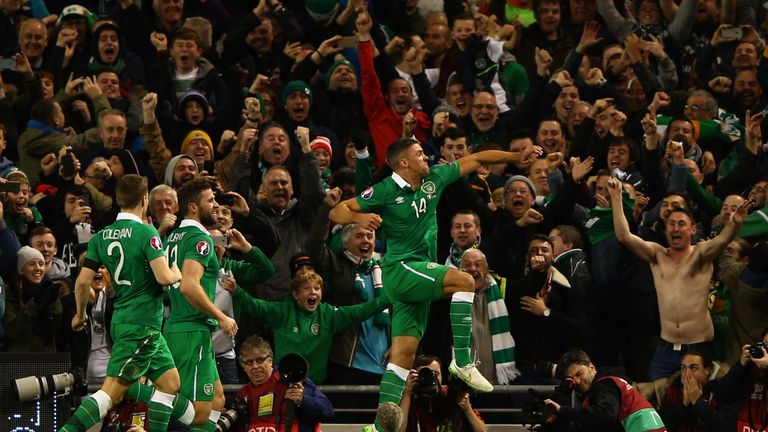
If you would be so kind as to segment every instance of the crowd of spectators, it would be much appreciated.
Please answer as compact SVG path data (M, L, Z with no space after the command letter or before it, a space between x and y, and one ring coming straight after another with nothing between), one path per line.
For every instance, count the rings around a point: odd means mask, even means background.
M437 210L439 262L470 272L476 283L472 351L482 373L494 384L554 384L555 367L563 351L581 346L600 367L619 367L674 425L715 423L765 428L766 389L741 392L738 381L760 380L767 365L751 347L768 331L768 149L760 133L768 127L768 12L758 0L339 0L83 0L76 4L54 0L0 0L0 349L7 351L67 351L94 384L103 378L111 342L108 333L113 293L110 274L101 270L92 290L88 332L73 332L68 324L75 311L73 285L87 241L116 218L115 184L126 173L148 178L151 191L147 219L164 236L179 224L176 190L198 174L217 180L218 233L236 231L235 244L216 252L239 264L221 278L216 303L241 325L237 340L217 343L217 360L224 383L246 383L241 363L235 365L239 344L254 333L275 342L274 353L303 352L312 359L310 378L315 384L378 383L387 362L389 315L380 297L382 242L366 226L332 226L329 210L390 174L385 158L387 146L402 137L416 137L432 165L451 163L475 151L499 149L535 155L519 163L490 165L449 185ZM451 339L447 300L434 302L419 354L435 356L437 365L451 363ZM308 334L292 335L293 323L322 312L326 318ZM249 243L272 263L249 267ZM728 376L722 397L710 380ZM480 421L467 401L465 425ZM314 268L311 278L297 268Z

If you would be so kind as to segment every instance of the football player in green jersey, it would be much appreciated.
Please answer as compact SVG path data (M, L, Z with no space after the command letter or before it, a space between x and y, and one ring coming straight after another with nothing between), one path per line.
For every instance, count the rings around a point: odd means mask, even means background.
M117 183L116 198L121 210L114 223L97 233L89 242L86 258L76 282L76 295L77 311L72 320L72 328L78 332L86 326L86 306L93 279L100 266L104 265L109 271L115 291L114 310L111 326L111 334L114 342L105 380L101 389L85 400L60 431L85 431L100 420L113 405L121 401L125 394L139 391L138 379L146 374L156 386L147 396L151 431L165 431L172 412L183 422L189 421L194 414L188 400L176 395L180 385L180 378L167 344L161 333L163 310L161 285L176 284L182 277L176 264L169 268L157 230L143 221L148 205L147 179L136 175L126 175Z
M164 332L181 377L181 393L193 401L195 412L192 431L213 431L224 403L223 388L217 372L211 334L219 325L229 337L234 337L238 329L236 322L221 311L213 303L220 266L210 234L205 227L215 225L218 207L210 180L202 177L196 177L183 185L178 191L179 209L184 218L178 228L171 232L166 239L166 249L171 262L180 264L182 276L180 284L170 288L171 311L165 325Z
M437 204L445 187L462 176L477 170L482 164L505 163L524 160L542 152L538 146L519 153L499 151L487 151L475 153L450 163L429 167L423 149L417 140L405 137L389 146L386 159L394 172L392 176L364 191L357 197L342 202L332 210L330 216L333 221L340 224L357 223L370 229L382 228L388 251L383 259L382 273L384 290L393 302L392 332L393 336L390 361L381 383L380 404L389 401L399 403L407 376L426 325L431 300L451 295L451 314L455 358L448 369L475 389L490 392L493 387L477 370L471 362L469 350L471 339L471 311L474 293L474 281L469 274L436 263Z

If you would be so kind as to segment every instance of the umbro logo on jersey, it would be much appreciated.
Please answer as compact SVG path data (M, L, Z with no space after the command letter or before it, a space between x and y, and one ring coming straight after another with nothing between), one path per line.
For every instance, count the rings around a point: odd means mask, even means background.
M162 250L162 243L159 237L155 236L153 236L150 240L150 244L153 249L158 250Z
M402 204L404 201L404 197L398 196L395 200L396 204Z
M199 241L196 246L196 250L199 254L205 256L206 254L207 256L210 251L210 247L208 243L204 241Z

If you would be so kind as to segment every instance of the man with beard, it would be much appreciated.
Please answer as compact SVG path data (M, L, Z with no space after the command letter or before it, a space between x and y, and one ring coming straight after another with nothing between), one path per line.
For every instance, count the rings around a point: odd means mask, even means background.
M600 432L610 432L636 429L651 432L667 432L658 414L648 401L631 385L623 378L607 373L599 373L589 356L583 350L573 349L562 355L557 365L558 374L572 381L572 385L583 401L580 407L562 406L550 399L544 400L548 407L555 411L554 418L548 420L548 426L543 430L558 430Z
M193 402L195 414L191 424L198 430L213 431L224 406L223 388L218 375L212 344L212 331L220 326L229 337L234 337L238 329L237 323L216 307L213 303L220 266L211 237L205 226L212 226L216 224L215 216L219 206L215 199L211 184L206 178L198 177L186 183L178 192L181 214L184 218L179 226L168 236L165 250L170 262L181 268L181 282L170 286L171 312L165 324L164 333L171 353L178 368L181 381L180 392Z
M356 26L360 43L357 48L360 61L361 73L363 105L373 140L377 167L384 166L388 146L403 135L403 119L410 111L414 117L414 123L410 128L411 133L420 141L425 141L430 135L430 120L427 114L413 107L414 92L407 80L396 78L388 83L386 95L381 94L381 84L374 68L374 47L370 33L373 23L371 18L366 12L358 16Z
M144 388L147 397L141 400L148 404L153 423L151 430L165 430L174 407L180 408L174 416L186 424L192 415L189 400L176 394L179 387L179 375L167 343L161 332L163 313L161 285L177 284L182 275L176 265L169 266L156 230L142 221L148 206L146 179L135 175L126 175L118 182L116 195L121 211L114 222L89 240L88 251L75 285L77 310L71 322L72 330L81 331L87 324L86 307L93 280L103 264L109 271L115 292L115 309L111 321L111 335L115 338L107 370L107 376L101 389L84 401L59 432L86 431L103 417L108 410L125 395L136 399L143 386L137 382L143 374L153 380L154 390Z
M324 301L333 306L346 306L371 302L383 294L381 267L379 260L373 257L376 232L357 224L344 225L341 232L343 251L334 251L327 245L330 229L328 214L332 208L340 202L342 190L335 188L327 191L325 202L321 207L307 235L306 248L313 266L319 273L324 275L330 289L323 293ZM390 321L388 312L380 312L356 326L349 327L334 337L328 364L328 383L337 384L378 384L384 372L382 365L385 360L385 354L389 347L389 334Z
M730 110L740 118L745 118L746 112L757 113L766 106L763 100L762 87L758 79L758 70L754 68L749 68L737 72L734 79L733 91L733 95L731 99Z
M453 41L450 28L444 23L440 22L435 22L427 25L424 37L424 41L426 45L427 55L425 59L425 68L437 68L439 71L439 76L435 88L435 92L438 97L443 98L447 96L446 91L449 85L449 80L452 73L457 67L456 51L451 49L453 46Z
M282 108L285 113L285 118L280 122L289 133L291 140L291 149L294 154L300 154L301 146L296 135L290 132L295 130L299 127L303 127L309 129L311 139L320 136L329 138L333 152L341 151L342 149L335 132L327 127L317 125L312 117L313 91L305 82L296 80L288 83L284 86L281 99ZM345 124L345 128L349 126Z
M379 403L399 401L420 340L424 336L431 300L451 296L451 325L453 333L455 358L448 370L471 386L485 392L491 391L493 387L477 370L469 355L471 332L471 305L473 298L474 284L471 277L457 270L436 263L436 243L437 225L435 215L440 198L446 187L461 176L475 171L485 163L511 162L529 157L531 153L513 153L497 151L478 152L451 163L428 167L426 156L418 141L404 137L388 147L387 160L394 172L391 176L364 191L356 198L342 202L331 211L330 218L337 223L358 223L370 229L383 228L388 250L383 267L383 284L387 294L394 303L392 356L382 379Z
M611 178L608 188L611 199L614 228L619 241L641 259L650 264L658 299L659 314L661 325L661 338L651 361L649 374L651 380L666 378L678 369L683 354L690 350L711 348L714 331L707 304L709 283L713 272L713 261L735 237L747 214L747 210L751 202L746 202L730 215L730 220L715 238L691 245L696 229L692 214L683 208L671 210L665 226L665 234L669 247L665 248L657 243L646 241L631 233L623 210L621 181Z
M712 34L711 42L703 47L696 62L696 73L701 82L706 83L718 76L724 76L733 79L735 73L741 70L757 68L760 60L756 46L760 38L753 27L749 26L740 27L744 34L741 39L723 38L721 32L734 26L723 24ZM729 48L734 45L732 61L729 65L721 58L717 58L717 52L721 44L726 44Z
M363 109L363 102L359 87L358 78L352 63L343 58L334 61L325 72L327 86L323 87L315 85L312 89L312 102L311 106L313 118L317 124L329 128L339 134L339 142L347 142L348 130L359 129L367 130L368 126ZM313 53L307 56L297 64L291 75L292 79L300 80L306 83L311 82L326 58L331 58L342 49L337 45L342 36L334 36L323 41Z

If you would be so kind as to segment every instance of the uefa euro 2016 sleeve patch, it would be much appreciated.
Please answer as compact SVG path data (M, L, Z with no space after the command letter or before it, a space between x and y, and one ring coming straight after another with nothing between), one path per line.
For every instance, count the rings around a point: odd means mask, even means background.
M371 198L373 194L374 191L372 187L369 187L363 191L360 196L361 196L362 199L367 200Z
M201 241L197 243L196 248L197 253L202 256L206 256L210 252L210 248L209 244L205 241Z
M160 238L156 236L152 236L150 240L150 244L152 248L159 251L162 250L162 242Z

